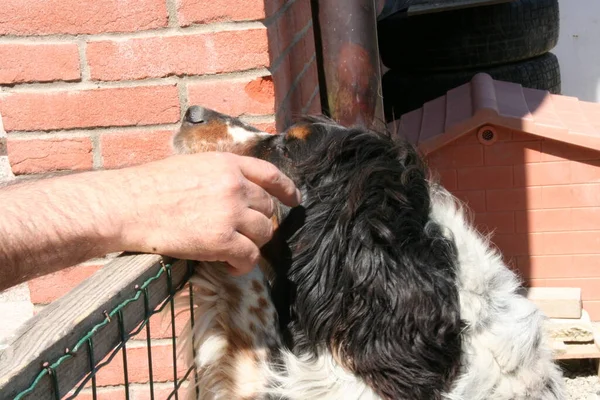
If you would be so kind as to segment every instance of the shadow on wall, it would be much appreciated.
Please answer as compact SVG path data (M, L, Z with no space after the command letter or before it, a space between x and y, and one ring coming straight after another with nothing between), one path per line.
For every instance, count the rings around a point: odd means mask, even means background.
M598 45L598 38L600 38L600 2L596 0L560 0L560 34L558 44L553 51L559 59L561 67L562 91L564 95L573 96L585 101L600 102L600 49Z

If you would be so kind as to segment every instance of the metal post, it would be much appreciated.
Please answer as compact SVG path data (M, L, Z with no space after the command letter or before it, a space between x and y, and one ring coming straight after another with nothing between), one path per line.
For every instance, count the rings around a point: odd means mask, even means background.
M376 129L385 129L385 124L381 91L381 71L377 37L377 15L382 6L381 0L312 0L313 16L317 46L322 104L325 113L344 126L359 125Z

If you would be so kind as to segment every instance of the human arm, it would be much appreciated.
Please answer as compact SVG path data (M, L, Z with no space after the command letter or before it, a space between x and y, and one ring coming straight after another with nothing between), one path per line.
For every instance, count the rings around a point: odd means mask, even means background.
M299 195L291 180L270 164L260 160L226 153L204 153L193 155L175 156L145 165L118 170L96 171L18 184L0 189L0 290L27 280L107 253L122 251L157 253L179 258L210 261L226 261L240 272L248 271L260 257L259 248L271 238L273 227L270 218L275 209L269 193L291 206L298 205Z

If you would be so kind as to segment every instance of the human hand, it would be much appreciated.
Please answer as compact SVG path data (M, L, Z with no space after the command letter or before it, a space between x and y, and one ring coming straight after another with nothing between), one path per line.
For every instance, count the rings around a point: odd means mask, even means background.
M127 198L122 198L123 206L120 228L120 238L122 250L164 254L177 258L204 261L223 261L232 266L232 273L241 274L250 271L260 259L259 249L271 239L274 229L271 217L276 209L271 194L288 206L297 206L300 201L300 193L291 180L270 163L254 158L225 153L201 153L201 154L173 156L163 160L127 169L124 187Z

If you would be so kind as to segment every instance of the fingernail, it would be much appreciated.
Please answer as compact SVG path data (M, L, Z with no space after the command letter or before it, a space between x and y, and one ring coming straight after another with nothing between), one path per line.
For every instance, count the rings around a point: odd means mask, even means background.
M299 204L303 203L302 202L302 195L299 189L296 189L296 195L298 203Z

